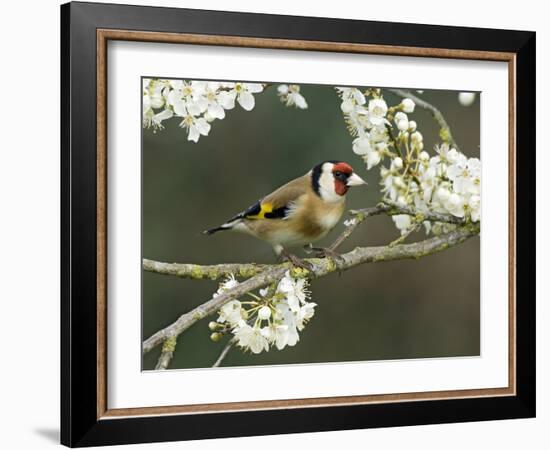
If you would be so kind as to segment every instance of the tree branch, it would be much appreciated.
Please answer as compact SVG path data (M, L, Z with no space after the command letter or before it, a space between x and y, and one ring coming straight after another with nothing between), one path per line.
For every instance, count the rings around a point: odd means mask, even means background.
M373 208L369 208L354 210L350 211L352 215L359 216L364 215L365 217L382 214L383 213L390 215L399 215L403 214L412 216L416 218L418 222L428 221L435 222L440 222L458 225L464 225L469 222L465 219L447 214L429 211L425 212L421 212L412 207L406 206L400 206L385 200L384 202Z
M402 98L409 98L414 101L416 105L430 112L440 127L440 136L442 140L447 142L458 151L461 151L453 136L450 128L442 113L436 107L410 92L402 89L388 89L389 91Z
M232 338L226 345L220 354L218 358L212 367L219 367L231 349L235 343L236 342L235 338Z
M310 258L305 260L312 266L310 272L299 269L293 269L296 275L305 275L311 278L318 278L336 271L344 271L361 264L385 261L417 258L438 252L459 244L471 237L479 234L479 223L463 226L445 234L411 244L402 244L391 247L386 246L376 247L359 247L342 255L336 260L329 258ZM143 353L147 352L168 339L174 338L178 336L198 321L218 311L224 304L249 292L280 280L289 268L289 262L284 264L266 265L264 270L229 290L212 298L189 312L182 315L174 322L165 328L160 330L144 341L143 346Z
M262 272L250 278L233 288L228 290L221 294L213 297L208 301L197 307L189 312L182 315L172 324L154 334L143 342L143 352L146 353L167 339L176 337L196 322L214 313L221 308L224 304L233 299L241 296L252 290L263 287L268 284L281 278L289 267L290 263L270 266Z
M167 368L170 363L176 348L176 343L177 337L172 338L168 339L163 343L161 354L155 367L155 370L163 370L167 369Z
M201 279L216 280L232 274L237 277L244 278L249 278L263 271L270 266L252 263L248 264L231 263L227 264L205 265L160 262L148 259L143 259L143 268L145 271L191 279Z
M262 272L273 265L250 263L231 263L208 265L160 262L148 259L143 259L143 267L145 271L174 276L181 278L201 280L217 280L232 274L238 278L250 278ZM405 214L424 220L442 222L460 225L466 223L465 219L444 214L431 212L421 213L410 207L403 207L386 201L374 207L350 211L353 216L352 221L336 239L329 248L334 251L351 235L357 226L369 217L382 214L394 215ZM292 267L290 263L286 263L287 268Z

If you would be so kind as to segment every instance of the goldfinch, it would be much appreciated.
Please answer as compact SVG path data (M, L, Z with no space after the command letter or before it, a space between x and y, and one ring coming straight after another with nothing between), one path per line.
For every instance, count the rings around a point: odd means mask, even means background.
M322 238L337 225L345 209L345 196L351 186L365 185L367 183L355 173L350 165L344 162L326 161L315 166L306 174L290 181L264 197L250 207L236 215L220 226L204 231L205 234L211 235L217 232L229 230L248 234L271 244L276 254L285 257L300 266L299 259L287 252L286 248L308 245Z

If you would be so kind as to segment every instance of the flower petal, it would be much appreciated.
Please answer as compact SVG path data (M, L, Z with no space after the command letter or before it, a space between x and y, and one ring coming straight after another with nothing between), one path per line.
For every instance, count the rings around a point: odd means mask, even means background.
M188 141L192 141L196 143L198 142L200 136L200 132L199 131L195 125L191 125L189 128L188 139Z
M219 104L225 109L233 109L235 105L235 95L234 93L230 93L226 91L223 91L218 94L217 99Z
M263 91L263 85L258 83L244 83L243 85L248 92L253 93L259 93Z
M247 111L251 111L254 107L255 105L255 101L254 97L251 93L247 92L242 92L238 95L237 100L241 107Z
M302 95L298 93L294 93L293 96L294 102L298 108L303 109L307 109L308 107L308 105L305 99Z
M208 107L208 114L212 117L218 119L224 119L225 115L225 112L222 106L217 103L211 103Z
M207 136L208 135L211 128L211 125L204 118L200 118L195 122L195 126L199 133L205 136Z

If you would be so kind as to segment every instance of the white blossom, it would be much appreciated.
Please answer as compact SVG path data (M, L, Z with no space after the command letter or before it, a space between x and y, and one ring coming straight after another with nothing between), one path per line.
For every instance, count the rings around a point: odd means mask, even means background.
M301 94L299 85L290 85L282 84L277 87L279 97L280 97L282 102L287 106L294 106L300 109L307 109L308 105L305 99Z
M281 350L287 346L294 346L299 340L299 331L303 330L308 322L314 316L316 304L308 301L309 295L307 288L307 279L295 279L288 270L276 286L275 293L270 295L269 289L262 289L259 297L252 295L257 301L242 302L238 300L232 300L220 308L219 313L217 333L229 333L233 334L239 347L256 354L265 351L269 351L271 345ZM215 295L216 296L239 284L231 275L220 286Z
M464 217L465 213L464 208L464 198L457 193L453 192L449 197L445 203L445 209L453 215L457 217Z
M247 111L251 111L255 105L255 100L252 94L259 93L263 91L263 85L258 83L242 83L238 82L233 84L233 86L228 92L229 97L225 100L229 100L229 105L231 105L231 99L233 99L233 106L227 109L231 109L234 105L235 98L240 105L240 106Z
M272 325L273 333L273 341L278 350L282 350L285 346L289 344L289 341L291 337L291 332L290 334L288 325ZM295 332L293 332L292 337L292 345L295 345L299 338Z
M302 305L296 314L296 325L298 330L302 331L307 323L313 316L315 312L315 308L318 304L311 302L309 302Z
M171 109L167 107L164 93L168 85L164 82L148 79L143 79L142 84L143 90L142 107L143 127L148 128L153 127L155 130L163 128L162 121L172 117L173 113ZM165 108L161 111L157 111L162 108Z
M424 150L424 138L415 121L409 120L407 114L414 112L415 102L406 97L397 105L390 108L381 96L379 89L367 89L363 92L354 88L336 88L342 100L341 107L350 133L354 138L352 144L353 152L361 157L365 162L368 170L380 164L380 182L383 198L402 206L410 206L422 213L431 211L451 215L475 222L480 221L481 179L481 165L478 158L469 158L444 142L435 148L435 155L431 156L429 152ZM456 226L452 224L424 221L416 223L416 217L402 215L392 217L396 227L404 234L411 228L422 224L427 233L446 232ZM391 124L386 117L391 110L394 118ZM390 159L389 166L384 164L386 158ZM388 132L393 128L393 133Z
M365 155L371 151L373 150L371 144L370 137L367 135L362 137L356 138L353 142L353 151L358 155Z
M409 230L411 227L411 217L408 215L402 214L404 215L394 215L393 214L392 219L396 226L400 231L402 235L406 234Z
M234 334L237 340L237 345L243 348L250 350L252 353L257 354L269 350L269 342L263 334L260 328L251 326L244 321L242 321L237 327L234 332Z
M297 312L299 309L301 304L305 303L307 296L307 289L306 291L307 284L304 278L296 280L291 276L289 271L287 271L279 283L277 288L277 292L284 294L289 307L293 312Z
M288 304L282 302L277 305L275 317L276 322L285 327L283 328L278 328L279 334L279 342L277 343L277 347L280 351L286 346L295 346L299 339L298 326L297 321L296 312L292 311Z
M339 87L335 87L341 96L342 100L341 109L346 114L352 113L357 105L363 105L366 103L366 99L363 93L359 89L355 88Z
M202 95L206 106L205 111L205 118L209 121L216 119L221 120L225 118L225 111L222 105L219 97L220 93L220 82L199 82L204 83L203 88Z
M386 102L382 99L374 99L370 100L368 105L369 117L370 122L375 126L383 126L385 122L385 117L387 113L388 109Z
M188 130L188 140L197 143L201 137L209 134L211 127L210 123L216 120L223 120L226 116L226 111L235 108L235 100L248 112L256 106L253 94L263 92L263 85L258 83L224 82L210 82L195 80L177 80L143 79L143 104L142 119L144 128L152 128L156 131L164 128L162 122L175 116L182 118L179 126ZM293 97L297 107L304 106L298 97Z
M221 294L239 285L239 283L235 278L233 274L230 274L230 275L226 277L224 281L220 283L218 291L214 294L214 298Z
M233 300L223 305L219 312L218 322L223 323L227 322L232 325L238 324L245 316L243 312L242 306L240 301L236 300Z

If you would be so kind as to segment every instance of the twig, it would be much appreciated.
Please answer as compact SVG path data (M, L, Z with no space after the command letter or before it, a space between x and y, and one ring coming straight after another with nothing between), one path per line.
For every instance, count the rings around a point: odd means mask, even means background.
M155 370L166 370L170 363L176 348L176 337L165 340L162 349L161 354L155 367Z
M389 247L392 247L396 245L400 244L405 241L407 237L419 228L419 224L414 224L416 225L411 226L403 233L396 239L388 244Z
M352 234L356 227L368 217L380 214L387 211L386 206L387 205L381 204L377 206L355 211L351 211L351 214L355 216L352 220L351 224L347 226L341 234L340 234L329 248L329 250L334 251Z
M218 358L212 367L219 367L229 352L236 341L233 337L226 345L220 354Z
M436 107L408 91L400 89L387 89L391 92L403 98L409 98L415 102L416 106L420 107L429 111L440 126L440 136L444 142L446 141L460 153L460 149L452 135L451 130L442 113Z
M418 258L441 251L461 243L472 236L479 234L479 224L468 224L448 233L415 243L398 245L391 247L386 246L376 247L358 247L347 253L340 255L338 263L329 258L310 258L305 260L311 265L311 272L303 271L311 278L319 278L336 271L343 271L364 263L374 263L384 261ZM235 287L211 299L189 312L182 315L173 323L149 337L143 344L143 353L147 352L168 339L177 337L195 323L207 316L214 313L226 303L231 300L239 297L250 291L278 281L288 269L288 263L268 266L264 271L241 283Z
M365 217L385 213L389 215L399 215L403 214L413 216L420 222L425 221L440 222L458 225L464 225L468 223L465 218L457 217L447 214L429 211L425 212L421 212L414 208L406 206L400 206L386 200L374 208L369 208L354 210L350 213L356 216L365 214Z

